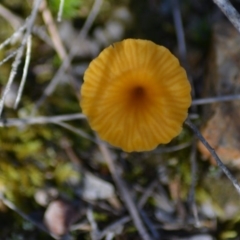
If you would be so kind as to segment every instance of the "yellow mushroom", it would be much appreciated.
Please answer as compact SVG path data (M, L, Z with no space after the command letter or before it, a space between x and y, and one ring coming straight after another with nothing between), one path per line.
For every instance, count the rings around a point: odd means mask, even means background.
M135 151L146 151L154 149L157 145L169 142L181 132L183 123L187 116L187 112L191 102L191 97L190 93L191 89L185 70L181 67L177 58L171 54L169 50L150 41L137 39L126 39L121 42L115 43L102 51L90 64L84 75L84 82L81 89L81 107L83 112L87 117L92 128L99 134L100 138L115 146L119 147L128 152Z

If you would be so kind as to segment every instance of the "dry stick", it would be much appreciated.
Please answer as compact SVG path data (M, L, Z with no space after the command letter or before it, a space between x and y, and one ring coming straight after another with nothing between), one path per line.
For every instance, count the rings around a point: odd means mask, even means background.
M187 52L186 47L185 38L182 21L180 9L179 5L179 1L177 0L171 0L173 15L174 23L176 31L178 46L178 50L181 61L186 65L186 56Z
M22 55L23 55L23 51L27 42L27 40L29 36L31 33L35 19L36 18L38 9L42 0L35 0L34 4L33 9L30 16L27 20L26 32L23 39L20 47L17 54L15 59L12 65L12 69L10 75L5 89L3 92L2 98L0 100L0 117L2 112L6 96L7 96L8 92L9 92L14 79L17 72L17 69L21 61Z
M144 205L148 199L152 194L154 190L157 186L158 185L158 181L156 180L150 184L144 192L140 199L138 203L138 207L141 215L143 219L143 220L148 228L150 232L151 232L154 239L160 239L160 235L156 229L154 227L151 221L143 209L142 209Z
M23 90L26 80L28 70L31 56L31 34L30 34L27 41L27 45L26 58L24 66L23 73L20 85L17 96L15 101L14 108L15 109L16 109L20 101L22 94Z
M15 31L22 25L22 19L14 14L6 8L1 4L0 5L0 14L4 19L10 23Z
M100 234L99 238L97 239L101 239L105 237L109 232L113 231L119 227L119 225L123 225L131 220L130 216L127 216L123 217L113 223L112 223L103 230L102 231Z
M114 231L119 225L123 225L131 220L130 216L126 216L121 218L120 219L106 227L101 233L99 239L101 239L110 231ZM157 186L158 182L159 181L154 181L148 186L146 191L144 191L144 192L137 204L139 209L141 210L149 197L151 196L155 187Z
M196 140L195 137L193 141L192 148L190 157L191 165L191 184L189 192L188 201L194 217L196 226L198 226L200 225L197 211L195 200L195 190L197 179L196 174L197 176L197 170L196 153Z
M234 26L238 31L239 33L240 31L240 15L237 11L228 0L213 0L213 1L221 10L227 17Z
M19 118L0 119L0 127L22 126L23 125L44 124L58 122L64 121L68 121L82 119L86 119L85 115L80 113L76 113L78 114L70 114L54 116L45 117L47 116L41 117L32 117L19 119Z
M108 165L109 169L116 184L120 192L120 194L126 206L137 229L142 239L146 240L150 240L151 238L148 233L141 219L138 211L136 206L133 201L133 200L130 195L130 193L125 184L121 178L116 168L114 161L111 156L109 151L104 143L99 143L99 147Z
M10 37L0 44L0 50L4 48L6 46L12 42L21 35L24 30L25 30L26 26L26 24L25 24L22 26L13 33L11 37Z
M81 136L97 144L98 144L98 141L94 139L94 138L87 134L83 131L70 125L63 122L54 122L55 124L65 128L75 133L76 133Z
M44 225L37 221L36 221L26 214L19 209L11 202L4 197L2 193L0 193L0 199L4 204L5 205L10 209L17 213L19 215L24 219L30 222L34 225L39 229L43 231L48 234L55 239L59 239L58 237L51 233L46 229Z
M65 60L64 59L67 55L66 50L59 35L57 28L51 13L48 7L47 8L47 4L46 0L43 0L41 7L41 8L43 19L50 35L55 49L57 53L61 60Z
M206 140L202 135L195 125L188 119L185 122L185 124L189 126L198 138L208 150L211 154L212 156L215 160L217 164L225 174L230 180L235 188L240 195L240 185L239 185L237 180L236 179L231 173L228 169L223 163L218 156L215 151Z
M182 22L181 12L180 9L179 0L171 0L172 10L175 28L177 37L178 49L179 56L184 68L185 68L188 75L188 78L190 83L192 87L192 96L195 96L195 91L193 85L193 81L191 76L189 73L189 65L187 61L187 53L185 37L184 30ZM195 108L192 109L195 110Z
M90 232L91 238L93 240L97 240L98 238L99 232L97 224L94 218L92 209L90 206L87 210L87 218L91 226L91 234Z
M21 47L18 48L18 49L14 51L6 57L0 62L0 66L4 64L6 62L12 58L16 55L18 54L19 50L21 50Z
M14 18L14 22L18 22L17 26L16 24L12 25L15 30L11 37L10 37L0 44L0 50L9 44L15 41L19 37L26 28L26 23L24 23L23 19L17 16L11 12L9 12L10 15L5 16L1 9L1 8L5 9L4 8L0 3L0 15L8 21L13 20ZM52 41L51 40L48 36L44 29L38 26L33 26L32 33L33 33L39 37L39 38L45 42L50 46L53 47ZM19 25L23 25L21 26L18 28ZM10 16L7 18L5 17ZM9 11L8 9L7 11ZM11 19L10 17L11 15ZM10 23L12 23L11 21Z
M175 146L167 147L159 147L155 150L152 151L153 154L170 153L172 153L172 152L181 150L190 146L191 146L191 143L189 142L185 143L183 143Z
M61 77L68 68L70 67L72 59L73 59L77 51L76 50L76 46L74 45L78 45L87 35L99 11L102 4L103 0L95 0L95 2L87 19L84 25L72 46L72 47L68 56L66 56L62 64L55 75L54 76L49 84L44 91L43 95L41 97L36 103L31 115L34 115L38 108L42 105L46 98L52 94L58 84Z
M200 99L196 99L192 101L192 105L201 105L213 103L219 102L223 102L235 100L240 100L240 95L226 95L228 96L223 96L207 98Z

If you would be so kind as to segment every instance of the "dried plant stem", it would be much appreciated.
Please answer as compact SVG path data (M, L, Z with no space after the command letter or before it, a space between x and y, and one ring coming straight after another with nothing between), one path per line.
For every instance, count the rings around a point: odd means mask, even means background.
M86 118L84 114L78 113L76 114L70 114L54 116L45 117L32 117L19 119L19 118L0 119L0 127L6 127L27 125L40 124L54 123L55 122L68 121L80 119L84 119Z
M57 17L57 21L60 22L61 22L62 18L63 9L64 5L64 0L60 0L59 8Z
M0 67L2 65L9 60L15 56L16 56L19 51L21 47L19 47L19 48L11 53L1 61L0 62Z
M213 0L213 1L221 10L227 17L234 26L238 31L240 34L240 15L230 2L231 1L225 0Z
M196 139L194 139L192 146L191 154L190 158L191 164L191 184L188 197L188 201L194 217L196 226L200 226L199 219L196 205L195 198L195 189L197 181L197 168L196 153L197 149L196 148Z
M113 159L112 158L109 151L104 143L99 143L99 147L108 165L109 169L116 184L120 192L121 197L125 204L127 209L128 210L133 221L135 226L137 229L140 235L143 240L150 240L151 238L148 233L140 217L138 210L131 197L131 195L124 182L121 178Z
M192 105L201 105L214 103L219 102L224 102L236 100L240 100L240 95L238 94L236 95L231 95L215 97L199 99L196 99L192 101Z
M68 124L63 122L55 122L55 124L67 129L87 139L97 144L98 144L98 141L96 140L92 137L83 131Z
M215 151L206 140L202 135L195 125L188 119L185 122L185 124L189 126L198 138L208 150L211 154L212 156L215 160L217 164L229 179L232 183L235 188L240 195L240 186L237 180L231 173L228 169L223 163L218 156Z
M55 23L52 15L49 9L48 9L46 0L43 0L41 7L41 8L43 19L50 35L55 49L57 53L61 60L64 60L67 54L63 43L59 35L57 27Z
M0 16L2 16L5 20L9 22L15 31L21 26L23 21L22 20L22 19L14 14L6 8L1 4L0 5Z
M6 206L10 209L17 213L19 215L24 219L30 222L34 225L39 229L48 234L55 239L59 239L58 237L48 231L45 226L41 223L36 221L26 214L19 209L11 202L4 197L2 193L0 193L0 199L4 204Z
M14 106L15 110L16 109L20 101L22 94L23 90L26 80L28 70L31 56L31 34L30 34L27 41L27 45L26 58L24 66L23 73L20 85L16 99Z
M31 115L35 115L35 113L41 105L42 105L46 98L52 94L59 82L59 81L66 70L70 67L72 59L73 59L77 51L76 49L79 44L87 35L94 21L98 14L103 1L104 0L95 0L94 4L89 14L87 19L84 24L84 25L76 39L76 40L75 44L74 42L71 49L69 55L66 56L62 64L54 76L49 84L44 91L42 96L40 98L36 103Z
M10 90L12 84L14 79L17 72L17 69L20 63L21 63L21 59L23 55L23 52L29 36L31 33L35 19L37 15L38 9L40 5L42 0L35 0L34 3L33 9L30 16L27 20L26 25L26 32L24 36L20 47L17 53L14 61L12 65L12 69L6 86L3 92L2 98L0 100L0 116L1 116L3 109L4 103L7 95Z
M174 23L176 31L178 46L178 48L179 56L184 65L186 65L187 52L186 47L185 37L184 30L182 22L181 14L179 4L179 0L171 0L173 15Z

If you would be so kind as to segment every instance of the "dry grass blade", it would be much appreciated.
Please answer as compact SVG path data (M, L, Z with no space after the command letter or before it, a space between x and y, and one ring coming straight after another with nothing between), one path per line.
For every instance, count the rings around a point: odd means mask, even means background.
M240 15L230 2L227 0L213 0L213 1L221 10L227 17L233 25L238 31L240 34Z

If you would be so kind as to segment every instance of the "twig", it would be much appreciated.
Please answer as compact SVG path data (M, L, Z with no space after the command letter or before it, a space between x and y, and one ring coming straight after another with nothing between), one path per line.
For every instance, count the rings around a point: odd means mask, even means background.
M195 125L188 119L185 122L185 124L189 126L198 138L208 150L211 154L212 156L215 160L217 164L229 179L232 183L235 188L240 195L240 186L237 180L231 173L228 169L223 163L218 156L215 151L209 144L206 140L202 135Z
M15 110L16 109L20 101L22 94L23 90L26 80L28 70L31 56L31 36L30 34L27 41L27 45L26 58L24 66L23 73L20 85L17 96L14 106Z
M61 60L64 60L67 54L64 46L60 37L55 23L51 13L47 6L47 4L46 0L43 0L41 7L42 14L44 22L48 29L48 31L50 35L55 49L57 53Z
M191 184L188 197L188 201L193 214L195 220L196 226L198 226L200 225L197 211L195 200L195 190L197 179L196 174L197 176L197 170L196 153L196 144L195 137L193 141L192 148L190 157L191 165Z
M35 19L36 18L38 9L40 4L42 0L35 0L34 4L33 9L30 16L27 20L26 32L22 41L22 42L15 59L12 65L12 69L6 86L3 92L2 98L0 100L0 116L1 116L5 100L6 97L8 93L9 92L14 79L19 65L20 64L24 49L28 38L31 33Z
M97 240L99 235L99 232L98 227L93 215L93 212L90 206L87 210L87 218L91 226L91 239L93 240Z
M9 44L14 41L14 39L18 37L25 29L26 28L26 24L25 24L22 26L12 34L12 36L7 39L2 43L0 45L0 50L2 49Z
M192 96L195 96L195 91L193 81L190 73L189 72L189 65L187 59L187 53L185 37L183 24L182 21L181 13L180 9L179 0L171 0L172 10L175 28L176 30L177 39L178 47L178 51L181 62L183 66L186 70L188 77L190 83L192 87ZM193 106L192 110L195 112L196 109Z
M89 140L94 142L94 143L98 144L98 141L94 139L94 138L87 134L83 131L68 124L61 122L55 122L55 124L65 128L85 138Z
M240 95L229 95L227 96L214 97L210 98L196 99L192 101L192 105L201 105L214 103L219 102L223 102L235 100L240 100Z
M51 233L46 229L44 225L37 221L36 221L26 214L19 209L11 202L4 197L2 193L0 193L0 199L7 207L15 212L19 215L24 219L30 222L34 225L39 229L44 232L48 234L55 239L59 239L58 237Z
M186 65L186 52L187 54L186 47L185 38L184 33L182 21L180 9L179 5L179 1L177 0L171 0L171 2L172 6L174 23L176 31L178 46L178 50L180 58L184 65Z
M148 199L152 194L153 191L158 184L158 181L156 180L152 182L143 193L143 194L140 199L138 203L138 206L140 209L143 208L144 205Z
M6 62L12 58L16 55L17 55L21 47L19 47L19 48L11 53L0 62L0 66L4 64Z
M230 2L227 0L213 0L213 1L221 10L227 17L234 26L238 31L239 33L240 31L240 15Z
M44 91L42 96L40 98L36 103L31 115L34 115L40 106L42 105L46 98L52 94L58 84L61 77L68 68L70 67L72 59L73 59L77 51L76 50L76 46L78 46L81 41L86 37L99 11L102 4L103 0L95 0L95 2L89 14L87 19L76 40L71 47L69 55L66 56L61 66L48 85Z
M151 153L155 154L168 153L170 153L176 151L178 151L188 147L191 146L191 143L189 142L185 143L183 143L175 146L167 147L159 147Z
M4 19L10 23L15 31L22 25L22 19L11 12L1 4L0 5L0 14Z
M104 229L100 234L99 239L101 239L105 237L108 233L115 230L119 225L123 225L131 220L130 216L127 216L123 217L111 224Z
M99 147L108 165L109 169L116 184L120 192L122 199L126 205L127 210L128 210L133 221L142 239L146 240L150 240L151 238L148 233L140 217L138 210L131 197L130 193L125 184L121 178L116 168L116 166L113 159L112 158L108 149L104 143L99 143Z
M0 119L0 127L23 126L21 125L27 124L25 125L42 124L53 123L63 121L68 121L80 119L84 119L86 118L85 115L78 113L80 114L73 114L63 115L44 117L32 117L20 119L16 118L4 119Z
M57 21L60 22L61 22L62 18L63 9L64 5L64 0L60 0L59 8L57 17Z

